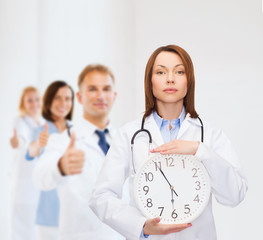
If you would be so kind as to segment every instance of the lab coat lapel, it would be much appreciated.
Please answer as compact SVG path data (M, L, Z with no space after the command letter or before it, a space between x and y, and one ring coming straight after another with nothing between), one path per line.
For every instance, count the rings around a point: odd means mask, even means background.
M80 121L73 125L75 125L76 126L74 130L76 133L77 137L77 141L82 147L82 148L86 150L86 151L91 148L94 149L99 152L102 152L100 148L92 136L93 132L95 131L95 127L83 119L80 120Z
M196 118L196 119L190 117L190 114L188 113L185 118L181 125L180 129L178 133L177 139L183 139L185 134L187 133L187 130L189 130L191 125L201 126L201 125L200 121Z
M157 125L155 120L154 119L153 114L150 115L150 116L146 118L145 123L145 128L149 130L151 134L153 142L153 146L151 147L156 147L161 145L164 144L164 143L160 130Z

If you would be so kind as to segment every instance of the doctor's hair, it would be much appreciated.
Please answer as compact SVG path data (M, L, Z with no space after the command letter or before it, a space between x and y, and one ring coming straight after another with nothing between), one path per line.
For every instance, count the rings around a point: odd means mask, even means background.
M79 76L78 81L78 87L80 88L81 85L85 77L88 73L96 71L97 72L104 74L108 74L111 78L113 83L115 84L115 78L112 72L107 66L100 64L89 64L83 69Z
M43 118L45 118L45 119L53 122L55 120L52 118L51 107L52 103L59 89L63 87L68 87L70 90L72 94L72 107L70 111L66 117L67 120L71 120L73 116L74 104L74 92L71 86L69 85L64 81L59 80L51 83L47 88L43 97L42 114Z
M35 92L39 94L40 97L40 94L37 88L32 86L27 86L29 87L25 87L22 92L20 99L19 105L19 109L21 116L25 116L26 114L26 112L24 104L24 100L27 93L31 92Z
M145 71L144 88L145 86L145 109L144 118L145 118L155 111L159 112L158 111L155 96L153 95L152 84L152 72L155 61L160 52L171 52L177 54L181 59L185 68L187 79L187 93L185 97L183 102L185 109L186 114L189 113L191 118L197 118L198 115L195 109L194 99L195 95L195 82L194 69L192 61L188 53L182 48L176 45L166 45L168 46L163 46L155 50L150 57L147 63Z

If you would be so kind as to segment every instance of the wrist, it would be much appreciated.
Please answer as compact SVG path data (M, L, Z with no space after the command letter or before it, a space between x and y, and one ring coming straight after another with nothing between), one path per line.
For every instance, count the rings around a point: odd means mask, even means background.
M194 142L194 146L193 155L195 155L199 147L200 143L201 142Z

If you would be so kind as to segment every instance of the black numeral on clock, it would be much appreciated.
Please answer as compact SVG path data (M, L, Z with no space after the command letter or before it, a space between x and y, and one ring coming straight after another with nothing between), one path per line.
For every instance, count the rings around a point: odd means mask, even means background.
M183 207L185 208L185 212L183 213L188 214L189 214L191 210L190 209L189 204L187 204Z
M148 208L151 208L153 206L152 199L150 198L147 199L147 204L146 204Z
M183 158L182 161L183 168L185 168L185 162Z
M151 172L147 173L143 173L145 174L146 181L151 181L149 182L153 181L154 177L153 173Z
M145 195L147 195L149 191L149 186L145 185L143 188L143 190L145 193Z
M198 181L195 182L197 185L195 189L197 190L200 190L201 188L200 182Z
M160 168L161 170L161 162L154 162L155 166L155 170L158 171L159 171Z
M158 209L161 209L160 215L158 216L162 216L162 212L163 214L164 207L158 207Z
M170 158L166 158L166 166L169 167L174 167L174 162L173 164L174 160L172 157L168 157Z
M195 201L199 203L200 202L199 195L197 194L193 201Z
M192 170L194 173L192 177L199 177L195 174L197 174L197 170L198 169L194 168Z
M177 210L174 209L171 215L172 218L175 219L179 216L178 215L175 211Z

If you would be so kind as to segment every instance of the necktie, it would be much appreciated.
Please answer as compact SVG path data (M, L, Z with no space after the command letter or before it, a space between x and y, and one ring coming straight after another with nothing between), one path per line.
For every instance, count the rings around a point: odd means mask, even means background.
M98 144L104 153L106 155L108 151L109 147L109 145L106 141L106 139L105 134L108 133L108 129L103 130L105 131L96 130L95 133L99 136L99 140Z

